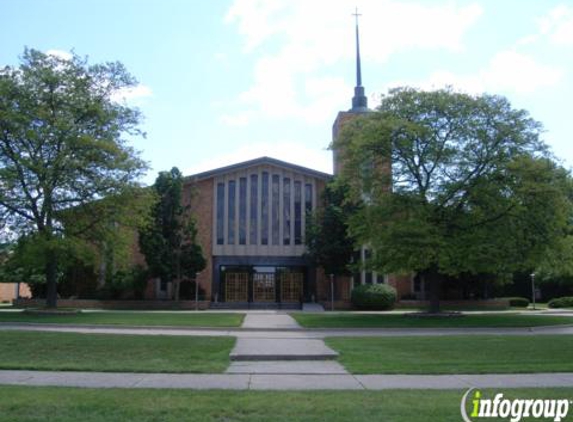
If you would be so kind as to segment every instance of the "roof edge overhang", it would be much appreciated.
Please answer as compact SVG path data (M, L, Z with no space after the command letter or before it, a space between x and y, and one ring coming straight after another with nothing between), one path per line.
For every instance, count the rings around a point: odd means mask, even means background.
M324 180L328 180L332 178L332 174L322 172L302 166L290 163L270 157L265 156L254 159L226 166L191 175L185 177L185 181L194 180L202 180L221 175L227 173L261 165L268 165L280 167L289 170L305 174Z

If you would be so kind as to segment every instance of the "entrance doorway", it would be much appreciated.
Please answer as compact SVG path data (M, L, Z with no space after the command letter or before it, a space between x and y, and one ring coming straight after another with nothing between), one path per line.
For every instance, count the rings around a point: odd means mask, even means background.
M280 303L303 303L305 286L304 288L305 277L304 268L294 267L273 267L267 266L263 267L255 266L246 268L242 267L233 268L231 267L221 268L221 271L224 296L223 301L228 302Z

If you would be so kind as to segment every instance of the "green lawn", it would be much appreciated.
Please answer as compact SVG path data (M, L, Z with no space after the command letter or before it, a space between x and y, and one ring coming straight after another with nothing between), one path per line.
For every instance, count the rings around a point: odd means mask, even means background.
M150 336L146 335L119 335L9 331L0 331L0 369L57 370L89 371L160 372L220 373L226 369L229 363L229 354L235 342L235 338L227 337Z
M83 312L78 314L64 315L36 315L19 312L6 311L0 313L0 322L56 323L61 324L95 324L139 326L167 326L190 327L239 327L242 323L245 314L237 313L213 313L199 312L195 313L169 312Z
M480 336L406 337L327 338L326 343L340 353L339 361L351 372L357 374L451 374L504 373L569 372L573 371L573 336Z
M261 392L213 391L93 389L6 386L0 388L0 422L16 421L23 422L51 421L64 422L105 422L109 421L142 422L160 421L165 422L198 421L205 422L297 422L306 421L353 422L374 421L397 422L457 422L461 420L459 406L464 391L421 390L338 392ZM504 396L510 398L572 398L573 389L521 389L517 390L504 390ZM563 421L573 421L572 411ZM482 390L483 395L492 395L494 391ZM502 420L487 418L493 422ZM526 422L536 419L521 419Z
M464 315L460 317L442 318L419 318L407 317L402 314L367 314L345 313L292 313L291 316L296 319L299 324L307 328L459 328L482 327L528 327L573 324L573 317L561 316L507 314L486 314Z

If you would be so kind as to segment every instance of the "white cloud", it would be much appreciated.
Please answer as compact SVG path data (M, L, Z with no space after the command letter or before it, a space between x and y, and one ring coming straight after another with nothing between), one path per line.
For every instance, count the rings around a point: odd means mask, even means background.
M211 159L205 160L192 167L185 169L184 174L188 175L210 170L265 156L274 158L320 171L332 173L332 152L325 150L318 150L310 148L299 142L287 141L278 141L280 142L251 143L244 144L237 149Z
M113 93L111 96L112 101L121 102L132 102L137 103L142 99L147 98L152 96L152 92L151 88L147 86L142 84L138 84L138 85L131 87L122 88Z
M457 75L448 71L438 71L433 73L427 81L421 82L418 86L425 89L435 89L450 85L459 90L472 93L495 92L511 92L519 94L530 94L536 91L556 85L563 79L564 73L563 69L540 63L530 56L511 50L498 52L484 68L473 74ZM408 85L406 83L398 84L393 82L392 86Z
M240 112L236 114L225 114L220 117L220 122L228 126L233 126L235 127L246 126L249 122L253 112Z
M541 34L545 35L553 43L559 45L573 45L573 8L563 4L552 9L544 16L539 21L539 27Z
M61 50L52 49L46 51L46 54L63 60L71 60L73 56L70 52L65 51Z
M254 68L254 81L250 88L240 94L237 105L241 105L242 110L238 116L224 116L222 120L231 123L237 120L246 125L244 111L245 107L257 114L270 118L300 118L315 122L333 117L329 101L336 100L338 106L348 100L351 89L342 80L328 76L328 67L343 60L350 60L354 57L352 20L350 15L356 3L352 1L312 0L235 0L228 11L225 20L228 24L236 24L239 34L244 38L244 49L246 53L261 53ZM361 53L365 61L385 62L392 53L412 48L425 49L446 49L450 51L463 51L463 36L482 14L482 8L477 4L461 5L451 2L436 5L395 0L361 0L358 5L363 16L360 23L361 39Z

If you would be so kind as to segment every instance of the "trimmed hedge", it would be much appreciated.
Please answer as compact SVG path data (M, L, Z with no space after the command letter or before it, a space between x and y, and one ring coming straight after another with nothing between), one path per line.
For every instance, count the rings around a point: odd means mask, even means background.
M551 308L573 308L573 297L569 296L571 297L564 297L552 299L552 300L548 302L548 307Z
M365 310L389 310L393 308L397 298L397 292L393 287L386 284L366 284L357 286L352 290L351 297L351 301L355 308Z
M517 307L526 308L529 306L530 302L528 298L522 297L509 297L505 298L502 298L509 301L509 305L512 307Z

